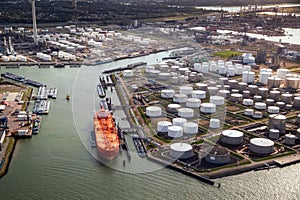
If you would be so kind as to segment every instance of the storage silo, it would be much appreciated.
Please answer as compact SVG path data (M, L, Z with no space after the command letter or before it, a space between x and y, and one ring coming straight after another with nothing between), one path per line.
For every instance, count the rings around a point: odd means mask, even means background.
M192 93L192 98L203 99L207 98L206 97L206 91L202 90L194 90Z
M238 81L236 80L229 80L228 83L229 84L231 89L238 89Z
M167 109L168 112L173 113L177 113L179 108L181 108L181 105L177 104L168 104Z
M192 94L193 90L193 87L189 86L182 86L180 87L179 88L179 93L182 94L188 95Z
M188 122L187 121L187 119L183 118L174 118L173 117L172 122L174 126L179 126L183 127L184 123Z
M280 91L272 90L274 91L270 91L269 95L270 99L274 99L274 100L278 101L280 97Z
M171 77L171 84L179 84L179 77L178 76L175 76Z
M254 103L252 99L243 99L243 100L242 104L246 106L250 106L254 105Z
M179 116L183 118L190 118L194 117L194 110L190 108L179 108L178 111L178 116Z
M258 86L254 85L248 85L248 90L250 91L250 95L253 96L257 95L258 93Z
M230 145L239 145L243 143L243 139L244 135L243 132L236 130L226 130L222 131L222 132L220 136L220 140L223 144Z
M294 97L293 106L294 108L299 109L300 107L300 96L296 96L298 97Z
M269 138L273 140L275 140L279 138L280 137L280 133L279 130L275 129L270 129L269 132Z
M160 133L167 133L168 131L168 127L172 125L173 124L169 121L158 121L157 124L157 132Z
M208 91L209 95L212 96L217 95L218 91L218 88L216 87L212 87L214 86L206 88L208 89Z
M187 99L187 95L185 94L175 94L173 98L173 101L176 103L186 103Z
M163 89L165 90L161 90L161 97L164 98L173 98L175 94L175 91L170 89Z
M217 106L219 106L224 105L225 101L224 97L220 96L210 96L210 103L212 103L216 105Z
M280 132L280 134L285 134L286 124L286 116L282 115L274 114L270 115L269 116L269 120L268 122L269 126L269 130L272 129L278 129Z
M289 77L291 78L286 78L286 87L290 89L297 89L299 88L299 84L300 80L299 78Z
M295 135L291 134L285 134L284 144L291 146L295 145L295 142L297 138Z
M187 134L191 134L191 135L199 133L198 132L198 124L193 122L186 122L185 124L184 122L183 128L183 132Z
M228 77L232 77L236 75L235 74L236 71L234 67L228 67L227 70L227 75Z
M179 126L176 126L172 125L174 126L168 126L168 136L172 138L179 138L183 136L183 127Z
M260 102L256 102L254 105L254 108L258 110L265 110L267 107L268 106L264 103Z
M214 118L210 119L209 129L210 128L212 129L216 129L220 128L220 120L218 119L212 119Z
M262 119L263 117L263 113L258 111L255 111L252 116L254 119Z
M172 158L177 159L187 159L191 157L192 157L193 153L192 149L192 145L185 143L175 143L170 145L170 149L169 153Z
M268 106L268 110L267 108L268 113L273 114L278 114L280 112L280 108L276 106Z
M208 153L205 157L205 160L209 162L210 163L220 165L226 164L226 163L230 162L230 152L226 149L222 147L218 146L216 146L211 149L209 148L210 151Z
M202 113L211 114L216 112L216 105L212 103L202 103L201 105L200 112Z
M201 105L201 100L196 98L188 98L186 104L187 107L195 108L199 108Z
M196 83L195 85L198 90L200 90L207 91L208 87L209 86L205 83Z
M249 116L251 116L252 118L254 111L253 109L245 109L244 111L244 115Z
M256 102L261 102L262 100L262 96L256 95L253 97L253 100Z
M292 99L293 95L288 93L283 93L285 94L281 94L281 101L285 102L287 104L291 104L292 103Z
M228 85L228 80L230 80L226 77L221 77L219 78L221 85Z
M240 93L241 93L246 90L247 90L248 84L243 82L239 82L238 85L238 89Z
M250 141L250 151L256 154L260 155L264 155L271 154L274 150L274 142L268 139L264 138L252 138Z
M219 90L218 92L218 96L221 96L225 98L226 99L230 98L230 91L228 90Z
M151 73L154 69L155 71L155 67L150 65L147 65L145 68L145 72L147 73Z
M286 77L286 73L287 75L290 71L287 69L277 69L277 77L283 79L287 78Z
M246 90L242 92L243 96L243 98L249 98L250 96L250 91L248 90Z
M268 88L259 88L258 93L263 99L266 99L268 96L268 92L269 92Z
M162 112L162 109L160 107L156 106L150 106L146 108L146 115L149 117L157 117L161 116Z
M224 66L219 66L219 74L222 75L226 75L227 72L227 68Z
M275 100L273 99L266 99L266 101L265 101L267 106L273 106L275 104Z
M286 104L283 102L276 102L276 104L275 105L281 109L284 109Z
M166 81L170 80L170 73L166 72L161 72L160 74L159 72L158 79L162 81Z
M243 98L243 95L238 93L233 93L235 94L231 94L230 101L234 102L241 103Z

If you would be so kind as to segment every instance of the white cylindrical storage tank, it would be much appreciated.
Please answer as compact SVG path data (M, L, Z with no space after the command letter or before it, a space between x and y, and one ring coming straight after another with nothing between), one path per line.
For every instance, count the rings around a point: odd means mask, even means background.
M268 106L268 110L267 108L268 113L273 114L278 114L280 112L280 108L276 106Z
M294 97L293 106L294 108L299 109L300 107L300 97Z
M287 104L291 104L292 103L292 99L293 95L288 93L284 93L286 94L281 94L281 101L282 101Z
M206 97L206 91L202 90L194 90L192 93L192 98L203 99L207 98Z
M273 99L266 99L266 105L269 106L273 106L275 102L275 100Z
M179 77L175 76L173 77L171 77L171 83L174 84L179 84Z
M181 108L181 105L177 104L168 104L167 109L168 112L173 113L177 113L179 108Z
M231 89L238 89L238 81L236 80L229 80L228 83L229 84Z
M248 90L246 90L242 92L244 98L249 98L250 96L250 91Z
M173 98L173 101L177 103L186 103L187 99L187 95L185 94L175 94Z
M163 64L159 66L159 70L163 72L167 72L171 69L170 68L168 65L164 64Z
M230 101L234 102L238 102L238 103L242 102L243 96L244 95L237 93L233 93L235 94L231 94Z
M227 70L227 76L230 77L235 76L235 73L236 71L234 67L228 67Z
M266 104L261 102L256 102L254 106L256 108L254 109L261 110L265 110L266 108Z
M217 165L223 165L230 162L230 154L229 150L226 149L222 147L216 146L211 149L208 150L210 150L205 157L205 160L210 163Z
M159 73L159 77L158 75L159 80L166 81L168 81L170 78L170 73L164 72Z
M253 83L255 79L255 73L253 72L248 72L247 84L248 83Z
M253 97L253 100L256 102L261 102L262 100L262 96L256 95Z
M157 132L160 133L167 133L168 131L168 127L172 125L173 124L169 121L161 121L157 122Z
M210 119L210 121L209 128L213 129L217 129L220 128L220 120L218 119Z
M225 101L224 97L220 96L210 96L210 103L212 103L216 105L217 106L219 106L224 105Z
M185 72L190 70L187 68L179 68L178 71L181 75L185 75Z
M172 138L179 138L183 136L183 128L180 126L168 126L168 136Z
M221 96L225 98L226 99L230 98L230 91L228 90L219 90L218 92L218 96Z
M197 83L195 84L197 89L200 90L207 91L208 87L208 85L204 83Z
M249 92L250 90L250 95L253 96L258 94L258 86L254 85L249 85L248 88Z
M179 93L182 94L188 95L192 94L193 90L193 87L189 86L181 86L183 87L179 87Z
M287 69L277 69L277 77L283 79L287 78L286 77L286 74L290 73L289 72L289 70Z
M284 144L291 146L295 145L295 142L297 138L295 135L291 134L285 134Z
M216 112L216 105L212 103L202 103L201 105L200 112L203 113L211 114Z
M157 117L161 116L162 112L162 109L160 107L156 106L150 106L146 108L146 115L149 117Z
M164 98L173 98L175 94L175 91L173 90L167 89L163 89L165 90L161 90L161 97Z
M202 65L200 71L200 72L204 73L208 73L209 69L209 67L208 63L204 63L206 62L202 63Z
M243 71L243 67L241 66L236 66L235 69L235 74L238 75L242 75Z
M221 142L227 145L239 145L243 143L243 136L244 136L243 132L236 130L225 130L223 131L222 132L220 138Z
M226 75L227 72L227 68L224 66L219 66L219 74L222 75Z
M184 123L188 122L187 121L187 119L183 118L174 118L173 117L172 122L174 126L179 126L183 127Z
M194 63L194 69L198 71L201 71L201 63Z
M131 70L124 70L123 75L125 77L132 77L133 75L133 71Z
M252 109L245 109L244 111L244 115L249 116L253 116L254 112L254 110Z
M278 100L279 100L280 95L280 91L277 91L273 90L275 91L270 91L269 95L271 99L273 99L277 101Z
M178 111L178 116L179 116L183 118L190 118L194 117L194 110L190 108L179 108Z
M212 96L217 95L218 91L218 88L216 87L209 87L207 88L210 96Z
M159 70L152 70L149 75L150 77L157 78L160 72Z
M274 104L280 108L280 109L284 109L286 104L283 102L276 102L276 104Z
M268 139L264 138L252 138L250 141L250 151L256 154L262 155L271 154L274 150L274 142Z
M299 87L299 83L300 79L299 78L291 77L290 78L286 78L286 87L290 89L298 89Z
M198 124L193 122L186 122L188 123L184 123L183 128L183 132L187 134L197 134L198 132Z
M171 66L171 71L176 72L179 70L179 66Z
M154 69L155 71L155 67L150 65L148 65L144 68L146 68L145 71L147 73L149 73L153 71Z
M269 132L269 138L273 140L275 140L279 138L280 137L280 133L279 130L275 129L270 129Z
M243 71L245 71L250 72L251 70L251 66L247 65L244 65L243 67Z
M265 85L267 85L268 81L268 77L269 77L273 74L270 72L260 72L259 81L261 83Z
M170 149L169 153L172 158L177 159L187 159L193 156L192 146L190 144L184 143L175 143L170 145Z
M254 119L262 119L263 117L263 113L258 111L255 111L252 116Z
M286 116L282 115L274 114L270 115L269 116L269 130L272 129L278 129L280 132L280 134L285 134L286 124Z
M195 108L199 108L201 105L201 100L196 98L188 98L186 104L187 107Z
M248 76L249 72L248 71L244 71L242 74L242 82L247 83L248 83Z
M267 98L269 90L267 89L269 88L259 88L258 94L264 99Z
M248 84L243 82L239 82L238 85L238 89L240 93L241 93L246 90L247 90Z
M254 103L252 99L243 99L243 100L242 104L246 106L252 106Z

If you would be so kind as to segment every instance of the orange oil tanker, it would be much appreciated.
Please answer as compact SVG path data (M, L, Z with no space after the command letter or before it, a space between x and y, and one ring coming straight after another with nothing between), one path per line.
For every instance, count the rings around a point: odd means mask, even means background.
M119 155L120 144L120 140L119 140L116 127L111 113L103 108L102 108L97 112L95 113L94 118L94 128L96 144L97 150L99 155L103 158L107 160L111 160L115 158Z

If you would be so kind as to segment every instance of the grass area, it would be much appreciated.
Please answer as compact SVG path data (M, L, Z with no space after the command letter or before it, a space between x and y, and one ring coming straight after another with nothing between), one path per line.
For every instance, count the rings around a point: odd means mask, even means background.
M4 158L5 161L4 161L3 165L0 170L0 177L1 177L6 173L10 160L10 156L12 155L14 147L16 141L15 138L11 137L9 137L9 141L8 141L9 143L6 150Z
M241 52L233 51L222 51L220 52L216 52L215 51L214 56L222 57L220 58L226 58L242 55L242 54Z

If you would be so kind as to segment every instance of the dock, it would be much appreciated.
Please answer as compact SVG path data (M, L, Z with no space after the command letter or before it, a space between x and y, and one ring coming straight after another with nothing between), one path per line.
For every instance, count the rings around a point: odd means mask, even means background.
M108 74L121 71L134 69L134 68L145 65L148 63L146 62L137 62L139 63L130 64L125 67L121 67L113 69L107 70L104 71L103 74Z

